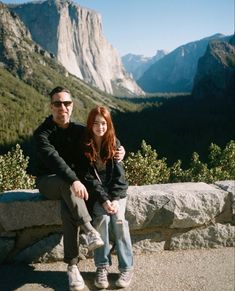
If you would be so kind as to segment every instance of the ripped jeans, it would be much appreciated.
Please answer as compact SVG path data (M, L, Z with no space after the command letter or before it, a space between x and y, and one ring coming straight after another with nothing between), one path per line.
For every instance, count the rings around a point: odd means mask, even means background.
M133 256L131 239L129 230L129 226L128 222L125 218L126 202L127 198L123 198L118 201L119 202L118 219L116 215L111 215L107 214L103 207L101 206L99 202L96 202L93 209L94 218L93 223L96 230L100 233L101 237L104 242L104 246L99 248L94 251L94 258L96 267L109 267L112 263L110 251L110 236L113 235L119 264L118 268L120 272L131 270L133 269ZM117 219L122 221L121 223L117 223Z

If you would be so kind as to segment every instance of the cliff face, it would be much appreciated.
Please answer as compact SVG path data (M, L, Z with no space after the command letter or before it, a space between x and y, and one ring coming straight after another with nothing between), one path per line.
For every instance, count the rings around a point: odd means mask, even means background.
M101 16L94 11L84 8L70 1L50 0L44 2L28 3L10 8L18 14L30 31L33 39L45 49L50 52L56 55L61 64L71 73L88 83L102 90L112 94L116 94L121 91L128 95L142 95L143 91L138 86L135 82L125 71L118 53L105 38L102 31L102 27Z
M229 41L231 42L217 41L210 42L207 48L206 52L203 57L199 60L198 65L197 73L194 80L193 95L196 98L217 98L230 97L234 98L235 94L235 54L234 37Z
M33 60L35 53L38 57L38 62L45 62L40 58L45 55L49 60L52 56L48 52L41 48L38 44L34 43L31 37L29 30L25 27L23 23L17 15L13 12L9 11L5 4L0 3L0 62L12 73L16 75L25 80L33 73L32 64L36 60Z
M17 50L18 46L21 46L23 50L27 50L32 51L32 46L29 41L27 44L24 40L26 36L30 41L31 37L29 32L23 25L19 18L17 17L6 8L4 4L0 3L0 57L0 61L4 63L10 64L12 62L11 57L17 54Z

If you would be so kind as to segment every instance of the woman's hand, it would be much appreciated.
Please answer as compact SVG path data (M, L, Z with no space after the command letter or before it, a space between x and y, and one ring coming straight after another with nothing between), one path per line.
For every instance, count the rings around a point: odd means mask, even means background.
M119 208L119 202L117 200L113 200L112 202L112 206L114 210L114 213L112 214L116 214L118 212Z
M102 204L103 207L107 213L112 215L117 213L119 206L118 201L115 200L111 202L112 201L108 200Z

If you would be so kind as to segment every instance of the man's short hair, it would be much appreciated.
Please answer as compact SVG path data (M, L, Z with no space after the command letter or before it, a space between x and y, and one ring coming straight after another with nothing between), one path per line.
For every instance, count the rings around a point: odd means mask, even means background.
M58 86L54 88L49 94L49 95L52 100L53 95L61 92L66 92L70 94L71 96L71 94L70 90L65 87Z

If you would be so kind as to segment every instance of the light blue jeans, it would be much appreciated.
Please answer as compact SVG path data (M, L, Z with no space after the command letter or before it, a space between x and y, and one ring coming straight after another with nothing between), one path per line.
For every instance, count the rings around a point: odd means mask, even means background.
M99 202L96 202L93 209L94 219L94 226L99 233L104 242L104 246L97 248L94 252L94 258L96 267L109 267L112 263L110 251L110 235L113 235L119 264L118 268L120 272L131 270L133 269L133 256L131 239L129 230L129 226L128 222L125 218L126 202L127 198L119 199L119 208L118 215L111 215L107 214L103 207L101 206ZM121 223L117 223L117 219L122 221Z

